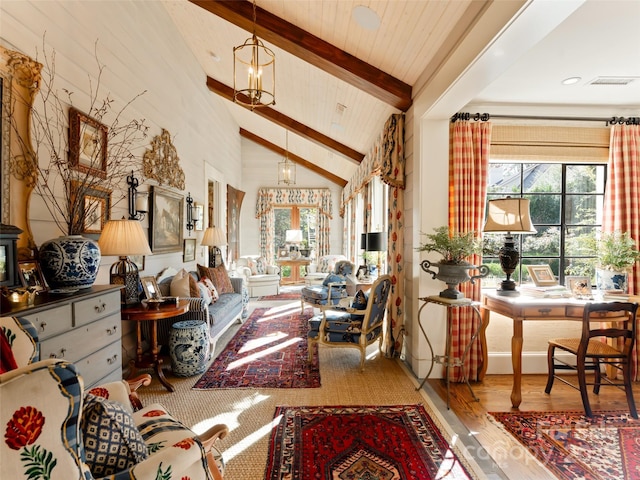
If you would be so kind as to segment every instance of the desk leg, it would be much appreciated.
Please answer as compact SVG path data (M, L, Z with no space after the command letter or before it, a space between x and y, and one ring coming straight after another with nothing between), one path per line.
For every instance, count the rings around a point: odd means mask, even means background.
M162 368L162 360L159 356L159 351L157 337L157 321L152 321L151 330L151 339L152 343L151 348L151 352L154 365L154 369L160 381L165 388L171 392L175 392L175 388L165 377Z
M488 356L486 334L486 329L488 328L490 319L490 310L482 307L481 320L481 326L479 334L480 342L480 346L482 354L481 363L478 376L479 381L483 380L486 374L488 367Z
M520 320L514 320L513 335L511 344L512 354L513 378L513 386L511 396L511 400L513 408L518 408L522 401L521 392L522 358L523 332L523 322Z

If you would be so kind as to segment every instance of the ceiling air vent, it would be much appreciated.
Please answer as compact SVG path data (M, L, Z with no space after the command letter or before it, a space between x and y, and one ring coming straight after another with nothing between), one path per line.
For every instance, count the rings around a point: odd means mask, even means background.
M590 82L589 81L589 85L595 85L616 86L624 86L629 84L635 80L636 80L640 77L598 77Z

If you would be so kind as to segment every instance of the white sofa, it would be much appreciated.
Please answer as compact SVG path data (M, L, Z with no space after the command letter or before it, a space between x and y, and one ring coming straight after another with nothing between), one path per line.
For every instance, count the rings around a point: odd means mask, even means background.
M305 277L305 283L307 286L314 285L321 285L328 274L333 272L337 262L341 260L348 260L346 256L342 255L326 255L319 257L316 264L311 264L307 270L307 274Z
M249 292L249 297L255 297L279 294L280 288L280 267L267 264L264 258L258 255L248 255L239 257L236 262L236 273L244 278Z

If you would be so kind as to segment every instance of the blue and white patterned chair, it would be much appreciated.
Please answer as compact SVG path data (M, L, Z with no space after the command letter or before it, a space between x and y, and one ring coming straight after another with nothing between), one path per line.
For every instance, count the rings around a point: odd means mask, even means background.
M383 338L383 323L391 289L391 276L385 275L376 279L368 295L359 291L346 308L339 305L328 305L321 308L322 312L309 320L308 342L309 362L313 357L315 344L333 347L346 347L358 349L361 353L360 368L363 372L366 355L366 348L377 340L379 341L379 347L381 351Z
M320 285L304 286L301 291L301 309L303 312L306 304L316 307L320 307L326 305L334 305L339 303L341 299L355 294L355 282L354 273L355 267L353 263L347 260L336 261L333 273L328 274Z
M27 322L4 316L0 321L1 341L11 349L10 369L0 375L0 422L5 432L0 446L0 478L15 479L47 478L53 480L110 478L135 479L186 478L193 480L221 480L222 457L213 444L229 432L225 425L217 425L199 436L174 418L158 403L133 411L141 406L134 389L151 381L149 375L142 375L132 386L126 381L112 382L84 392L84 382L73 364L61 359L37 360L37 338Z

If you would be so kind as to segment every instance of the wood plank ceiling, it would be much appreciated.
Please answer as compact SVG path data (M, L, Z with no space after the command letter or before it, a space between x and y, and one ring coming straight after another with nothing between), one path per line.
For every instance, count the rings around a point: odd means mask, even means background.
M438 67L431 62L440 62L457 41L450 32L464 32L485 1L458 0L453 2L438 0L372 0L366 3L380 18L379 29L370 30L359 25L351 13L362 2L358 0L258 0L256 4L256 34L276 53L276 105L268 110L258 109L252 112L229 101L229 109L241 128L244 137L283 149L284 129L288 129L290 158L303 167L311 169L331 181L342 185L348 179L380 133L385 122L391 114L407 110L411 104L411 88L426 71ZM207 85L212 91L228 99L233 87L233 47L242 43L253 30L253 4L248 1L189 0L165 2L165 6L205 71Z

